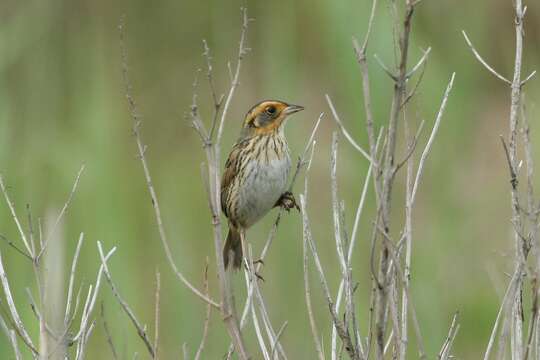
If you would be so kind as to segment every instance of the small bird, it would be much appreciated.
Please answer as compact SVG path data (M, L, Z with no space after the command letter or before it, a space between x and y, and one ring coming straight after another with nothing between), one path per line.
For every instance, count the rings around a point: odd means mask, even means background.
M221 184L221 199L222 209L229 222L229 231L223 250L225 269L232 262L233 268L239 268L242 263L242 248L240 234L253 225L274 207L281 206L288 211L294 207L299 209L291 192L286 191L291 162L288 146L284 133L284 126L289 115L305 109L301 106L288 104L282 101L270 100L265 100L254 105L245 116L240 136L232 149L226 162Z

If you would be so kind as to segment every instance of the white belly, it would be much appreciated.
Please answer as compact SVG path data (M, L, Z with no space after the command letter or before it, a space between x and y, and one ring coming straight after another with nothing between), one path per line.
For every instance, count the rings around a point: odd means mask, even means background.
M252 225L272 209L281 196L286 190L291 164L289 155L281 159L275 158L262 162L253 161L247 165L245 173L249 174L239 192L239 219L242 219L243 226L248 227Z

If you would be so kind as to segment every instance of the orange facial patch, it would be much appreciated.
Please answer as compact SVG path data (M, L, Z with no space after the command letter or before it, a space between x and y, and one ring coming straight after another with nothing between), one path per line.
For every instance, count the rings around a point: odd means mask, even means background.
M281 125L286 116L284 111L289 105L285 103L280 101L264 101L254 106L246 116L244 126L251 126L255 128L254 130L256 134L262 134L274 131ZM271 107L274 110L272 119L264 124L260 124L256 123L259 116L266 113L269 117L269 110Z

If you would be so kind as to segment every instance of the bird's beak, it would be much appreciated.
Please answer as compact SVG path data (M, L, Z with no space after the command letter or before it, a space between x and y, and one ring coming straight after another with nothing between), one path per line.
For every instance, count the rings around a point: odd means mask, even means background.
M295 105L288 105L285 109L285 114L289 115L300 111L304 110L304 108L303 106Z

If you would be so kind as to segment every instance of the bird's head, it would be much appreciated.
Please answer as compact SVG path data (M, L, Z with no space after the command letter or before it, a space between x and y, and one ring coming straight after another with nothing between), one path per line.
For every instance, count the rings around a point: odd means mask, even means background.
M243 125L242 133L242 137L247 137L255 135L265 134L280 130L284 124L287 117L294 113L298 112L304 109L302 106L289 104L281 101L271 100L266 100L257 104L250 109L246 115Z

